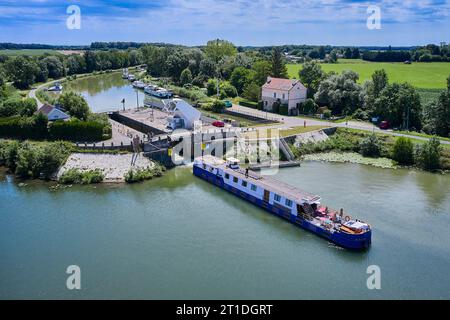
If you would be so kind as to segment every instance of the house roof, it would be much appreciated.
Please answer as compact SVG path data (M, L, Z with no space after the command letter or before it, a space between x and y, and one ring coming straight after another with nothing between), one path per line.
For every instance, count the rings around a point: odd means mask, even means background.
M48 104L44 104L37 112L38 113L42 113L47 116L55 109L55 107Z
M41 113L48 117L52 114L52 118L66 119L70 118L70 116L64 112L60 110L54 106L48 104L44 104L36 113Z
M304 88L303 84L298 80L294 79L285 79L268 77L267 81L263 86L264 89L278 90L285 91L290 91L295 85L299 84Z

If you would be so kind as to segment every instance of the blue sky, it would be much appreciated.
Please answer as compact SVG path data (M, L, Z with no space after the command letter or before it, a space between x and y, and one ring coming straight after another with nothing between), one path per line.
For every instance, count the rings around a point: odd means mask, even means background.
M391 0L373 1L351 0L163 0L118 1L94 0L63 1L59 0L26 0L20 1L0 0L0 42L64 44L71 45L88 44L94 41L116 41L165 42L189 45L200 45L213 38L225 38L239 45L316 44L347 45L420 45L429 43L450 42L450 0ZM81 8L81 30L70 30L66 28L67 7L74 4ZM370 30L365 26L368 17L367 10L368 5L378 5L381 10L381 30Z

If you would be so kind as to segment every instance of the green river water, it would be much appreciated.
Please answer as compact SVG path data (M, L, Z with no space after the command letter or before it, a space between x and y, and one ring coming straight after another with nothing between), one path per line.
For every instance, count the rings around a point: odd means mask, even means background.
M450 180L448 176L408 170L381 169L363 165L305 162L302 167L281 170L276 178L322 196L324 203L336 208L344 207L346 211L370 223L373 227L373 245L367 252L351 252L337 247L264 211L193 176L189 167L180 167L170 171L162 178L134 185L79 186L54 192L49 191L50 183L32 182L22 188L10 176L0 175L0 298L75 299L87 298L112 299L118 298L167 299L395 299L450 299ZM66 290L66 267L77 264L81 269L81 291ZM368 290L366 269L372 264L381 268L381 290Z

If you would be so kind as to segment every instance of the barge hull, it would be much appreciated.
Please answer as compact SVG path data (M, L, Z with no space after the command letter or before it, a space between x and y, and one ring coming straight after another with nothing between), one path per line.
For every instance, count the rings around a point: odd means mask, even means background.
M194 166L193 171L194 175L249 202L265 210L274 215L290 222L295 225L311 232L337 245L347 249L356 250L362 250L370 247L371 243L371 231L362 235L353 235L336 232L332 233L318 227L306 220L292 214L287 210L283 210L282 208L275 206L229 185L224 182L223 178L201 168Z

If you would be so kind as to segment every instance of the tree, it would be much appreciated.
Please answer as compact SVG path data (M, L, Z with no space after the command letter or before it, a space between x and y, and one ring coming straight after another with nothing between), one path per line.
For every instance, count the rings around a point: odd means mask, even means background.
M360 152L363 156L370 157L379 157L381 152L381 147L380 142L376 134L371 134L370 136L366 138L361 141L359 146Z
M407 165L412 165L414 162L414 147L412 142L411 139L403 138L405 137L401 137L396 140L396 141L393 147L392 154L392 158L400 164Z
M421 122L422 112L420 96L412 85L407 83L401 84L396 83L386 86L380 93L374 104L374 110L375 114L390 122L393 127L401 127L405 129L415 128L417 130L421 128Z
M450 133L450 90L446 92L442 92L437 100L427 105L423 112L423 130L430 134L435 134L444 137L448 137Z
M204 50L207 57L217 64L220 62L223 57L228 56L232 56L236 55L237 51L236 47L231 42L224 40L217 39L215 40L208 41L206 46Z
M73 92L67 92L62 94L58 100L58 103L72 116L81 120L86 120L90 112L89 106L83 97Z
M64 66L60 59L54 56L50 56L45 58L42 60L46 65L48 70L48 76L51 78L56 79L60 78L64 76L65 72Z
M39 68L36 62L31 58L22 56L18 56L14 58L7 61L6 66L8 73L13 81L15 86L20 89L28 89L31 85L35 83L37 75L39 72Z
M349 47L345 49L344 54L344 58L347 59L351 59L352 57L352 49Z
M271 63L266 60L259 60L261 61L256 61L253 65L252 69L254 72L253 76L253 80L257 85L262 86L267 81L267 77L270 75L271 71Z
M333 114L345 114L349 115L354 113L362 104L360 93L361 93L361 87L357 82L359 77L358 74L352 71L345 71L339 75L334 74L321 82L315 96L315 100L321 105L326 105L332 110Z
M233 71L230 78L230 82L237 90L240 95L243 91L246 85L251 81L252 75L251 71L250 70L243 67L238 67L233 70Z
M307 99L305 102L300 105L300 113L307 115L311 115L316 113L318 109L318 107L314 101L313 99Z
M190 69L187 68L183 70L180 76L180 81L181 85L191 84L193 80L192 74L190 70Z
M1 66L0 64L0 87L4 85L6 82L6 75L2 67Z
M319 57L320 59L324 59L326 55L326 51L324 46L320 46L318 51L319 55Z
M419 167L425 170L431 171L436 170L441 168L441 158L442 147L438 138L434 137L422 145L418 145L416 149L415 157L415 161Z
M360 53L359 48L354 47L352 50L351 57L353 59L359 59L361 57Z
M166 65L167 75L178 81L182 71L189 67L189 58L183 51L179 50L173 53L167 57Z
M209 58L206 58L200 62L199 72L203 75L208 77L211 78L215 77L216 73L216 66L213 60Z
M261 88L257 83L253 82L246 84L243 91L242 96L247 99L255 102L259 101L261 93Z
M275 47L272 51L271 62L271 76L272 76L276 78L288 78L287 69L284 62L281 51L279 48Z
M85 60L81 55L73 54L75 55L70 55L67 59L66 66L67 64L68 74L70 75L79 74L85 72L86 66Z
M373 85L373 95L378 96L381 92L389 83L388 76L384 69L380 69L382 70L377 70L373 73L372 77Z
M320 64L314 61L312 61L303 63L302 69L299 72L299 78L304 85L305 85L308 90L308 97L312 97L317 90L321 82L324 77L324 73L321 68Z

